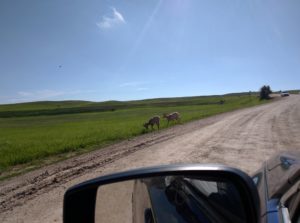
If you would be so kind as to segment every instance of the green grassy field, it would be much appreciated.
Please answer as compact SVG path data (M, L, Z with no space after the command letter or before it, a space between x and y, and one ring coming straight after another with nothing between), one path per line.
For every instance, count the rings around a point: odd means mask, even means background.
M138 101L120 102L114 101L99 103L80 101L28 103L11 105L0 105L0 176L16 168L23 170L31 166L38 166L42 164L47 160L57 157L64 158L70 154L74 155L100 148L111 143L125 139L145 133L142 124L152 116L177 111L181 113L182 119L182 123L229 111L236 109L257 105L266 102L258 100L257 96L253 95L242 94L240 95L229 95L221 96L155 99ZM161 128L167 128L166 121L161 120ZM220 100L225 100L225 104L219 104ZM8 116L7 113L16 114ZM1 112L6 115L1 116Z

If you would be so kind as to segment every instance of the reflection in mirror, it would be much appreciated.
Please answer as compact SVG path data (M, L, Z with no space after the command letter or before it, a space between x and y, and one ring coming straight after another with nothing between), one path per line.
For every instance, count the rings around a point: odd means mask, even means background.
M145 178L104 185L98 188L95 211L95 222L100 223L110 222L111 223L123 222L127 223L160 223L169 222L173 223L224 222L246 222L246 216L243 204L241 200L241 196L235 185L225 179L207 178L199 178L183 176L161 176L159 177Z

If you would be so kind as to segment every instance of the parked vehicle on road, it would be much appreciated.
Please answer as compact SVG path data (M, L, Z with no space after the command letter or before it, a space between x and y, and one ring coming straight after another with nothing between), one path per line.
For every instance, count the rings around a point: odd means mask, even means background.
M285 97L290 95L289 94L288 92L281 92L281 97Z

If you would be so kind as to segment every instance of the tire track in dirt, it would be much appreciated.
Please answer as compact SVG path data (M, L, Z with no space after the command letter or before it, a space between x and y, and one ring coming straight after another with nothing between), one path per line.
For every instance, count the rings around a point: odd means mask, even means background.
M172 134L163 134L165 135L154 134L151 139L138 142L128 148L126 144L124 148L114 145L113 148L107 148L103 151L95 152L91 155L87 157L83 157L75 158L68 162L68 164L60 166L51 170L46 170L42 172L36 176L25 181L20 182L20 184L14 184L14 186L8 186L1 188L0 197L1 197L0 206L0 213L8 210L15 206L22 204L18 201L26 199L31 199L39 194L44 193L66 182L82 175L88 171L97 168L104 166L111 162L115 161L136 151L147 147L152 145L156 143L161 143L175 136ZM9 193L12 196L8 196Z

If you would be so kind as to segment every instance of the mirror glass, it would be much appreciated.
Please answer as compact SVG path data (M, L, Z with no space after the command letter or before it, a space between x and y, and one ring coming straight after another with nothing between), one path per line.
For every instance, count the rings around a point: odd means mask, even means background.
M240 194L235 185L225 179L182 176L161 176L157 177L138 179L104 185L98 188L95 209L95 222L100 223L104 223L108 222L113 223L172 223L185 223L189 222L194 223L199 222L203 223L216 222L247 222L244 205L243 205Z

